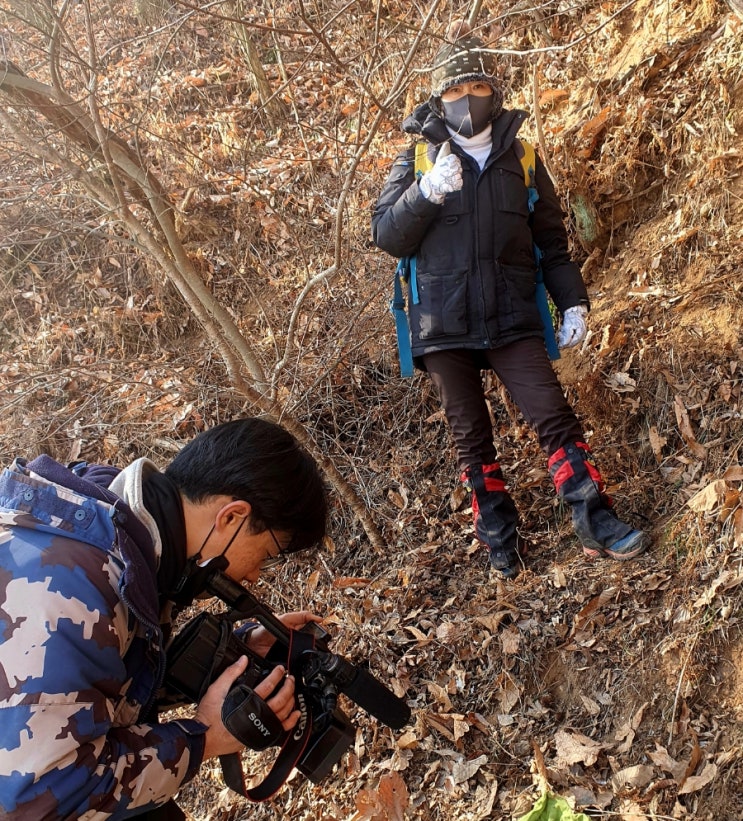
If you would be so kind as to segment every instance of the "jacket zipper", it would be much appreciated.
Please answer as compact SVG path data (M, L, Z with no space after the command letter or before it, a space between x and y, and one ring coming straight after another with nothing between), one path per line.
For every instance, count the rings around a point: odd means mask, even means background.
M479 285L480 307L480 313L484 339L482 341L482 346L486 351L492 347L492 342L489 337L486 320L486 305L484 289L484 280L480 266L479 241L479 220L478 216L479 206L479 202L478 191L480 183L488 166L486 165L478 175L475 185L473 215L474 247L474 254ZM494 265L498 265L497 260Z

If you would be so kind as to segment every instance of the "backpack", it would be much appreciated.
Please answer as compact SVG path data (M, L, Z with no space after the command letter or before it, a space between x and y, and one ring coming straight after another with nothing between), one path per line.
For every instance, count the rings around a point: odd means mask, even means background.
M411 298L414 304L418 304L419 299L417 290L416 257L400 258L395 272L393 297L389 304L395 320L401 376L412 377L414 370L410 339L410 330L406 310L404 291L404 285L409 285ZM536 289L536 301L544 328L545 346L550 359L555 360L561 357L555 338L554 325L549 299L544 282L541 264L542 252L535 243L534 254L537 266ZM535 180L536 156L534 147L528 141L519 138L524 153L520 160L524 174L524 181L527 192L529 213L533 213L535 205L539 198ZM428 143L423 140L415 144L415 175L418 179L434 166L428 155Z

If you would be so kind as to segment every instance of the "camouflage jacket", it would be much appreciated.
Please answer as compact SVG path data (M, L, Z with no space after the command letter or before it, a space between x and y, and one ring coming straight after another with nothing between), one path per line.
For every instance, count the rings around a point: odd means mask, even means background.
M163 635L159 622L156 582L156 528L146 511L133 509L107 489L43 456L27 465L20 459L0 475L0 819L124 819L167 801L196 773L203 756L205 726L190 719L158 723L156 697L164 671ZM121 477L132 470L141 477L143 459L117 476L116 487L122 486Z

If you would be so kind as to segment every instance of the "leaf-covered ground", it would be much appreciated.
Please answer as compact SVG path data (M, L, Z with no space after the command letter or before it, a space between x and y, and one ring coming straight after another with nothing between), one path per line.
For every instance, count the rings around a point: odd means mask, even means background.
M630 565L584 562L564 512L557 506L536 440L497 383L489 386L502 460L533 549L518 580L506 584L491 575L472 535L471 514L456 479L451 439L427 380L399 380L387 303L392 262L368 247L368 210L385 176L387 159L404 140L397 129L402 103L375 137L348 203L349 272L327 287L305 329L336 344L337 364L328 379L305 399L303 418L314 433L347 455L343 468L379 521L387 548L375 551L348 510L334 504L331 539L316 558L288 563L257 586L277 610L309 606L324 616L337 650L369 668L414 708L411 726L396 734L343 702L358 729L355 746L332 775L315 787L298 774L267 804L251 805L224 789L217 762L209 762L179 798L196 821L290 818L296 821L365 821L513 819L530 809L543 783L595 818L735 820L743 818L743 644L740 631L743 573L743 372L741 266L743 262L743 21L713 0L638 1L628 4L545 5L545 13L505 18L504 42L509 49L538 51L503 57L512 105L539 109L542 140L532 117L528 135L542 146L570 215L571 237L591 293L590 337L556 365L623 515L653 532L649 554ZM231 390L222 366L174 294L154 281L136 253L101 239L93 210L66 227L65 193L59 189L56 210L30 209L9 195L3 211L9 265L3 279L0 450L5 461L20 452L46 450L57 457L126 460L143 454L161 462L202 426L251 410ZM339 65L304 77L304 97L285 100L303 112L302 127L243 142L254 123L237 61L197 32L199 47L156 87L167 102L151 128L184 135L198 161L169 169L183 196L184 227L208 283L272 348L292 275L329 251L327 209L339 193L344 157L329 150L327 108L341 131L358 110ZM145 41L111 68L112 92L138 94L137 76L152 63ZM261 776L272 756L246 755L245 768ZM24 156L3 155L7 178L23 173ZM410 89L406 106L424 94L424 78ZM316 237L298 251L297 236Z

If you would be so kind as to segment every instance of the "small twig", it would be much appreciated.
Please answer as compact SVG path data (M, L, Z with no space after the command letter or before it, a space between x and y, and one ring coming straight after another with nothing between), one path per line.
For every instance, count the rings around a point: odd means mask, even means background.
M594 28L566 44L549 46L537 48L520 50L516 49L482 49L490 53L503 55L522 56L532 54L559 52L566 51L590 38L604 28L625 11L637 3L639 0L630 0L602 23Z
M544 135L543 125L539 103L540 93L538 74L538 65L535 61L533 68L533 99L535 120L538 143L542 160L553 184L556 185L556 177L548 158L548 153Z
M468 16L467 21L471 28L475 28L475 22L480 11L482 4L482 0L474 0L472 7Z
M694 637L692 643L682 667L677 684L670 722L668 742L669 747L673 738L674 722L679 701L681 688L687 666L692 656L699 634L698 632Z

